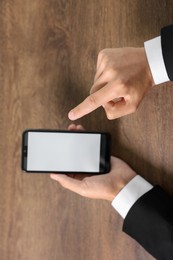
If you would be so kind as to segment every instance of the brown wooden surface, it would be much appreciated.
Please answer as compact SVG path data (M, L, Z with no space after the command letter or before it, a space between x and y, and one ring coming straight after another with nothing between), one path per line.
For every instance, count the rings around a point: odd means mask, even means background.
M108 202L88 200L63 189L50 179L48 175L29 175L22 173L20 168L21 150L21 132L27 128L41 128L66 129L69 123L67 116L69 110L87 96L94 76L97 55L100 50L107 47L142 46L144 41L159 35L161 27L173 22L173 1L153 0L63 0L0 0L0 260L127 260L149 260L153 259L147 252L128 236L122 232L122 220ZM78 121L90 130L108 131L112 133L113 139L113 154L117 155L125 160L137 171L148 180L160 185L173 195L173 90L170 83L152 89L145 98L136 113L115 121L108 121L101 109Z

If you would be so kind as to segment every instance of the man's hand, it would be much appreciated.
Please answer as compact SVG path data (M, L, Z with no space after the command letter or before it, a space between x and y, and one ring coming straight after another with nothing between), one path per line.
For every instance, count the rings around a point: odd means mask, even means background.
M104 107L106 114L108 119L114 119L135 112L145 94L154 84L152 76L147 60L144 48L121 48L119 49L105 49L100 52L98 56L97 64L97 68L94 80L94 83L90 91L90 95L81 103L69 112L69 119L74 120L80 118L96 109L101 106Z
M71 175L59 174L51 174L50 177L60 183L63 187L81 195L85 197L96 199L102 199L112 201L114 198L120 191L132 178L136 176L136 174L126 163L119 159L111 156L111 171L107 174L89 176L84 174L75 174ZM83 130L83 127L79 125L78 126L74 125L70 125L68 129L71 130Z

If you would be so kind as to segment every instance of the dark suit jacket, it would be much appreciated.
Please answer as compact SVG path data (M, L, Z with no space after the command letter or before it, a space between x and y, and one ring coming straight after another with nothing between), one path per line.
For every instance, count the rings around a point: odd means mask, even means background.
M152 255L156 258L162 260L173 260L173 199L163 191L160 187L156 186L137 200L128 213L125 219L123 227L123 231L124 231L136 240Z
M161 40L162 50L164 61L168 76L171 81L173 81L173 25L170 25L161 29Z
M156 186L148 192L138 199L129 211L124 221L123 230L137 241L152 255L159 260L173 260L173 198L164 192L160 187ZM168 75L169 79L173 81L173 25L169 25L171 26L166 27L161 30L161 41L163 57Z

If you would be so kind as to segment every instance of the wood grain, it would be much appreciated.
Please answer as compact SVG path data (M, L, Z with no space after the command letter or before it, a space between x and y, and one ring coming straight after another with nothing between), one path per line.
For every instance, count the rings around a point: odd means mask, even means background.
M51 180L48 175L28 175L21 172L20 166L21 152L21 132L27 128L37 128L66 129L69 123L67 116L68 111L88 95L94 77L97 55L100 50L107 47L142 46L144 41L159 35L161 27L173 22L173 2L169 0L161 1L147 0L143 1L121 0L41 0L0 0L0 141L0 235L0 259L5 260L101 260L148 260L153 259L147 252L134 241L122 232L122 220L108 202L88 200L63 189ZM170 83L152 89L145 98L136 113L115 121L108 121L101 109L79 120L89 130L111 131L113 139L113 154L123 158L137 171L149 181L159 184L173 195L173 136L172 132L173 112L173 89Z

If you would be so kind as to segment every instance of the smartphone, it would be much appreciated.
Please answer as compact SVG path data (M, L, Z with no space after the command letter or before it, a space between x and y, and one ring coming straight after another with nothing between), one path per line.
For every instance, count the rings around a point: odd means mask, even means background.
M32 173L86 173L99 174L106 173L110 171L110 142L111 137L109 133L92 132L74 131L65 131L43 130L27 130L23 132L22 141L22 170Z

